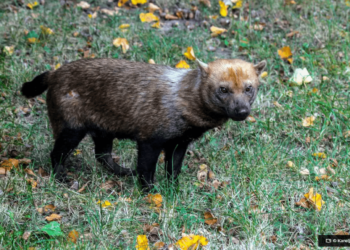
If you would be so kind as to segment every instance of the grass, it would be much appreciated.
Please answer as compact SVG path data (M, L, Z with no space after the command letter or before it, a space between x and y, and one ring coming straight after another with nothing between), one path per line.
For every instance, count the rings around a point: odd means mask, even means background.
M194 153L186 155L178 189L167 185L163 164L159 164L156 176L158 192L163 196L162 213L158 213L144 200L133 178L118 178L95 162L92 140L87 137L79 146L83 154L71 157L67 165L72 179L77 181L80 187L88 183L85 191L79 193L68 185L55 182L52 178L37 178L38 188L32 188L26 181L30 176L22 170L13 169L10 175L0 177L0 249L72 249L135 249L137 235L146 234L143 229L144 224L158 223L161 230L160 240L168 244L175 243L183 232L206 236L210 243L209 249L296 249L317 248L317 234L333 234L338 230L349 232L350 183L349 178L350 153L348 139L343 134L350 129L349 121L350 39L349 7L342 1L296 1L297 5L284 5L282 1L249 1L249 11L245 8L235 13L248 18L246 22L232 17L227 34L212 39L207 27L197 27L191 31L182 28L182 24L167 31L154 29L139 21L138 15L144 9L122 10L115 17L103 17L100 13L96 19L89 19L84 11L73 7L65 9L56 0L30 10L18 6L16 15L9 9L10 1L1 2L0 19L0 47L15 45L15 51L11 56L1 53L0 82L2 96L0 100L0 137L2 159L11 158L11 150L17 150L17 158L29 158L33 161L28 167L36 173L40 167L50 174L51 168L49 156L53 141L45 106L37 100L29 101L20 96L18 91L22 83L58 64L82 58L78 49L84 48L89 40L92 52L98 57L122 58L137 61L147 61L152 58L156 63L174 66L184 58L183 53L188 46L193 46L196 56L206 62L219 58L239 57L254 62L265 59L268 63L268 77L264 78L252 113L257 123L230 121L220 128L207 133L189 148ZM60 223L64 236L50 237L39 230L46 225L45 215L38 213L36 209L52 203L62 218ZM120 163L127 167L135 168L137 151L133 142L115 140L113 152L120 157ZM197 172L201 163L206 163L219 181L227 181L228 185L218 190L202 188L198 185ZM320 211L299 207L295 205L312 186L326 203ZM299 87L291 87L287 81L295 69L306 67L314 81ZM330 157L339 161L331 181L316 181L314 167L324 168L330 165ZM204 223L203 212L210 210L220 221L221 231ZM281 60L276 51L284 46L290 46L293 53L294 64ZM125 53L111 44L115 37L124 37L129 41L130 49ZM212 0L212 8L198 5L203 16L219 14L218 4ZM27 44L24 30L33 31L40 35L38 44ZM79 232L81 237L75 246L67 240L68 233L73 229ZM120 181L121 185L106 191L99 187L108 180ZM40 24L55 30L55 35L45 36L40 34ZM316 116L314 126L302 127L302 118ZM267 24L261 32L248 27L257 21ZM99 200L117 203L108 209L100 207ZM132 24L128 31L123 32L117 27L123 23ZM93 6L109 6L107 1L91 1ZM311 155L323 151L328 157L322 160ZM292 30L299 30L300 37L285 37ZM27 114L14 111L20 107L31 108ZM217 50L211 53L207 50L208 44L216 44ZM305 176L298 172L306 167L311 173ZM219 20L208 19L211 24L221 27ZM30 230L31 235L26 241L21 235ZM295 164L294 168L286 167L287 160ZM122 202L120 198L130 198L131 202ZM282 105L283 109L274 106L275 101ZM319 93L309 93L316 87ZM74 37L73 32L79 32L80 36ZM277 241L271 240L271 236L276 236ZM189 62L192 68L196 67L193 62Z

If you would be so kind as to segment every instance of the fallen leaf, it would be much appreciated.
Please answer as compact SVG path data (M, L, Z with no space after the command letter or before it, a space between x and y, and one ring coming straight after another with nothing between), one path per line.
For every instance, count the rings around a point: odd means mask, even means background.
M221 182L217 180L215 180L212 182L212 186L216 189L217 189L221 186Z
M139 4L143 4L147 3L147 0L131 0L132 4L135 5Z
M321 175L321 177L316 176L315 179L315 181L326 180L330 180L330 177L327 175Z
M159 208L160 207L162 206L162 198L161 194L148 194L146 198L147 198L147 202Z
M30 178L28 179L27 180L28 184L31 184L32 188L36 188L37 187L37 183L34 179Z
M287 164L288 167L293 168L295 167L295 165L292 161L288 161Z
M223 2L223 1L219 0L220 10L220 15L224 17L226 17L228 13L227 9L228 9L229 6L224 4L226 3Z
M163 242L159 241L155 243L154 246L155 247L158 249L160 249L164 248L166 244ZM169 247L168 249L170 249Z
M158 6L152 3L149 3L149 4L148 8L150 13L154 13L155 11L159 11L160 9Z
M53 221L57 221L61 220L62 216L54 213L49 216L45 217L46 220L50 222Z
M300 69L301 68L296 68L292 76L289 80L292 86L299 86L306 83L310 83L313 80L306 68Z
M199 0L199 3L201 3L205 5L210 8L211 7L211 3L210 0Z
M119 29L126 29L130 27L130 24L121 24L119 27Z
M123 38L119 38L121 37L114 39L113 41L113 45L116 47L122 46L122 49L123 53L127 53L126 52L129 48L129 44L127 40L128 39Z
M212 37L214 37L219 35L225 32L227 32L227 30L223 28L219 28L215 26L211 26L210 29L212 33L211 34Z
M168 20L175 20L180 19L178 17L170 14L166 14L164 18Z
M54 69L56 70L61 67L61 64L59 63L55 65Z
M181 60L180 60L178 64L175 65L176 68L183 68L187 69L191 67L185 62L187 61Z
M334 235L350 235L349 233L344 231L339 230L335 232Z
M208 244L208 240L203 236L190 234L190 235L183 236L182 238L177 241L175 245L181 249L182 250L187 250L196 249L200 246L205 246Z
M243 0L231 0L232 3L235 3L234 7L233 5L232 8L233 9L241 8L243 5Z
M327 169L327 171L331 174L335 175L336 173L334 169L330 166L328 166Z
M6 175L8 170L6 168L0 167L0 175Z
M291 50L289 46L286 46L278 50L278 52L279 56L283 59L286 59L292 56L292 54Z
M268 76L268 72L266 71L265 71L261 73L260 77L263 78L267 77Z
M158 21L154 23L151 25L151 27L156 28L158 28L159 30L160 26L160 21Z
M89 183L90 182L85 183L78 191L78 193L79 193L83 192Z
M54 34L53 30L49 28L42 25L41 24L40 28L43 34L47 35L51 35Z
M159 21L159 17L156 16L152 13L140 13L139 17L142 23L143 22L148 22Z
M100 200L99 202L98 200L97 204L100 204L101 204L102 209L103 208L104 208L108 207L112 205L108 200L107 200L102 203L102 205Z
M283 109L283 106L276 101L273 102L274 106L276 106L278 108Z
M11 46L4 46L3 52L7 55L11 55L15 52L14 51L15 46L13 45Z
M39 5L38 1L36 1L32 3L28 3L26 6L30 9L33 9L35 7L39 6Z
M212 225L216 223L217 223L218 219L214 217L214 215L209 211L205 211L207 212L204 212L205 223L208 225Z
M30 175L35 176L37 175L31 170L32 169L27 168L23 170L25 171L23 172L25 172Z
M0 166L1 167L2 167L9 171L10 169L11 171L12 167L18 168L19 162L17 159L10 159L3 161Z
M81 7L82 9L86 9L90 8L90 4L85 1L81 1L81 2L77 4L77 7Z
M27 42L31 44L37 43L38 41L38 39L34 37L30 37L32 38L27 38Z
M205 170L199 170L197 173L197 179L201 182L205 182L207 179L208 172L206 168Z
M309 192L304 195L304 196L307 200L313 207L319 211L320 211L322 207L325 203L322 199L322 198L321 194L315 193L314 192L313 188L310 188Z
M32 231L25 231L23 235L22 234L22 239L27 240L28 240L29 236L30 238L31 232Z
M346 131L343 133L343 135L345 138L349 138L350 136L350 130Z
M305 199L304 197L300 199L300 201L295 203L296 206L300 206L306 208L310 208L310 207L309 203L306 198Z
M325 159L326 158L326 154L321 152L322 153L314 153L311 155L317 158Z
M31 163L31 160L26 158L21 158L23 159L19 159L18 162L19 164L28 165Z
M118 11L107 9L101 9L100 12L107 15L112 16L116 15L118 12Z
M49 174L45 172L43 168L39 167L38 174L40 175L38 176L45 177L49 176Z
M253 116L249 115L246 119L248 122L255 123L256 121L256 120Z
M150 64L155 64L155 61L153 59L149 59L148 62Z
M194 54L194 52L192 47L187 47L187 50L184 54L184 56L190 60L196 60L196 58Z
M137 238L137 242L136 249L139 250L150 250L147 237L146 235L138 235Z
M79 232L75 231L77 230L71 230L73 231L69 232L68 236L68 240L74 243L75 245L79 237Z
M215 173L213 171L209 170L208 173L208 177L210 180L214 180L215 178Z
M118 3L118 7L122 7L127 1L128 3L128 0L119 0Z
M109 180L104 183L100 185L100 188L106 190L108 190L114 188L117 184L115 181Z
M80 149L76 149L73 154L75 156L80 155L78 154L82 154L82 150ZM72 91L68 93L70 94L69 95L72 97L76 97L75 94L76 93Z
M329 159L331 163L331 167L338 167L338 161L335 159L331 158Z
M298 32L300 31L293 31L289 32L286 36L288 38L292 37L300 33Z
M307 127L313 126L314 124L315 117L313 116L309 117L307 117L302 120L302 126Z
M88 17L91 19L95 19L97 16L97 12L92 13L94 14L88 14Z
M300 174L305 175L309 175L310 173L310 171L306 168L302 168L299 172Z
M214 20L215 20L220 16L216 15L211 15L208 17Z
M52 204L51 204L44 206L44 207L41 212L41 213L44 212L51 212L49 211L54 212L56 207Z

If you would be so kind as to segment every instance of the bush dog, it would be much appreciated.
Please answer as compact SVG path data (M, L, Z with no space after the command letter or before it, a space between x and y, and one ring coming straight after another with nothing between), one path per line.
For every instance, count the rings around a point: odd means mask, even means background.
M236 121L242 121L249 115L252 105L257 95L260 75L267 62L263 61L255 65L239 59L220 59L207 64L198 60L198 69L178 69L165 66L115 59L82 59L64 65L56 70L46 72L23 84L21 91L26 98L33 98L47 90L47 101L48 113L53 131L55 142L51 155L53 172L58 180L64 177L64 161L72 151L87 134L91 135L95 145L95 153L98 161L112 170L117 176L134 175L135 171L122 167L113 161L111 154L114 138L136 140L138 149L137 173L143 189L147 192L152 188L157 161L162 149L165 153L165 162L168 179L173 180L179 175L183 159L189 143L198 138L205 132L224 123L230 118Z

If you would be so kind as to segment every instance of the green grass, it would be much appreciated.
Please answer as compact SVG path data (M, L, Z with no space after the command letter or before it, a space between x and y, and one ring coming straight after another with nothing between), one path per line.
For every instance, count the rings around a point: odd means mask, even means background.
M33 161L28 167L36 173L40 166L50 174L51 168L49 156L53 141L45 106L38 101L30 102L19 95L18 91L22 83L59 63L76 60L82 57L78 49L86 46L88 36L92 37L91 50L97 57L121 58L137 61L147 61L152 58L156 63L175 66L188 46L193 46L196 56L206 62L219 58L239 57L255 63L264 59L268 62L268 77L264 78L252 113L257 123L230 121L220 128L207 133L189 148L195 154L186 156L178 190L166 184L163 164L159 164L156 176L158 192L163 195L163 209L161 214L156 213L143 198L133 178L118 178L95 162L92 140L87 137L78 147L83 153L77 156L72 156L67 164L72 179L77 180L80 187L88 182L85 192L79 193L49 178L38 178L38 188L32 188L25 180L31 177L22 170L12 170L10 176L0 177L0 249L27 249L32 246L38 249L73 249L74 245L66 240L68 233L74 229L82 236L75 247L79 249L135 249L137 235L144 234L143 225L157 223L162 231L161 241L170 244L181 238L182 231L205 236L209 240L211 249L284 249L302 245L317 249L317 234L332 234L338 230L349 232L350 185L349 176L350 155L349 140L342 135L350 129L350 94L349 90L350 72L350 7L345 6L345 1L296 1L298 6L284 6L282 1L265 0L261 1L249 1L250 11L240 9L240 14L248 17L248 22L232 18L227 34L211 39L209 28L197 27L191 31L175 27L167 32L155 29L139 21L138 13L147 11L142 8L130 11L120 10L117 16L104 18L100 13L96 19L89 19L86 13L77 8L62 9L58 1L49 1L33 10L18 7L17 15L9 10L10 0L0 5L0 47L15 45L15 53L10 56L2 53L0 59L0 88L5 97L0 97L0 142L3 148L2 159L10 158L10 151L16 149L19 154L15 158L29 158ZM64 236L50 237L39 231L46 224L45 217L35 209L53 203L62 217L61 226ZM221 181L228 181L229 185L218 190L204 189L198 186L197 174L199 166L204 161ZM127 167L135 168L137 151L133 142L115 140L113 152L121 158L120 162ZM294 206L312 186L326 203L320 211ZM295 69L306 67L311 74L314 81L301 87L291 87L287 81ZM340 162L331 181L316 182L314 167L324 168L330 164L330 157ZM220 219L221 232L205 224L203 213L209 209ZM294 61L292 65L280 59L277 50L284 46L291 46ZM113 38L124 37L129 41L130 49L125 53L112 45ZM218 4L212 0L212 8L198 6L203 16L219 14ZM40 43L31 45L26 42L24 31L35 31L39 36ZM107 180L117 180L123 183L123 188L117 186L107 192L99 187ZM302 127L302 119L311 115L317 116L313 127ZM40 33L40 25L44 25L54 30L55 35L45 36ZM102 209L97 200L118 202L109 209ZM267 23L263 31L248 28L257 21ZM285 38L291 30L298 30L301 37ZM207 50L207 43L216 43L218 48L214 53ZM327 159L317 159L311 155L317 152L325 152ZM29 114L14 113L18 107L30 108ZM131 24L129 31L123 32L117 27L123 23ZM107 1L93 1L92 6L107 6ZM299 173L301 168L307 168L311 174L305 177ZM25 231L33 232L27 241L21 237ZM212 24L221 28L219 20L207 19ZM119 197L130 197L132 202L121 202ZM287 161L293 161L296 168L287 168ZM313 88L318 88L319 94L309 94ZM274 244L268 240L274 235L278 237ZM273 106L275 100L282 105L283 109ZM232 237L240 240L240 244L234 244ZM74 37L74 31L84 35ZM307 137L312 138L310 143L304 142ZM192 62L188 62L193 69L197 66ZM31 13L40 15L36 18L32 18ZM22 140L16 139L19 132ZM251 210L256 203L257 210Z

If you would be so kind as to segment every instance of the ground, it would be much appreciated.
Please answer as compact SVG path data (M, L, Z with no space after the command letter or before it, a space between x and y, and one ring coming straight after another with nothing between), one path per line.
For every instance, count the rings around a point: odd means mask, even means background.
M134 8L122 7L114 17L101 13L102 8L114 10L118 2L104 1L90 1L90 9L84 10L72 3L68 5L63 1L48 1L31 9L14 1L5 0L0 5L0 144L2 166L7 159L30 159L30 163L23 163L0 175L0 249L135 249L138 235L146 235L151 248L155 240L174 245L185 233L204 236L208 241L207 249L300 249L317 248L319 234L349 233L350 182L349 178L350 152L350 104L349 82L350 78L350 4L348 0L330 1L326 0L308 1L244 1L243 6L235 10L225 18L220 17L218 1L211 0L211 7L191 1L201 13L200 18L175 21L161 20L161 29L152 28L150 24L140 22L139 14L148 12L147 4ZM95 161L92 140L86 137L68 163L70 184L59 183L44 173L52 173L49 155L54 143L44 101L45 93L38 98L27 100L18 92L22 84L42 72L83 57L106 57L148 62L151 58L158 64L174 66L181 60L186 60L192 69L196 67L195 61L187 60L183 54L189 46L193 47L196 57L205 62L220 58L241 58L255 63L265 59L268 64L252 114L256 121L230 122L209 132L191 146L184 162L179 187L169 186L165 179L164 167L161 158L157 168L157 191L163 198L160 208L147 202L133 178L117 178ZM135 169L137 151L133 142L115 140L113 151L120 164ZM289 80L297 68L306 68L311 75L313 81L297 86ZM48 234L45 225L53 225L45 218L53 213L60 215L58 235ZM131 46L125 53L112 43L118 37L126 38ZM157 5L173 14L176 8L174 1L155 1ZM312 188L324 202L313 203L311 198L298 203ZM293 61L281 58L277 51L286 46L290 46ZM222 35L211 37L211 25L227 29ZM212 174L202 184L197 177L202 173L207 174L209 168ZM68 235L75 229L79 235L75 245ZM190 1L179 1L182 8L191 9ZM51 28L54 34L45 34L40 25ZM125 23L131 25L126 31L118 28ZM215 217L212 221L204 218L205 212ZM52 210L41 211L47 205L53 205ZM147 224L157 229L147 231ZM14 46L13 54L6 46ZM27 38L36 38L33 44ZM214 183L222 184L216 190Z

